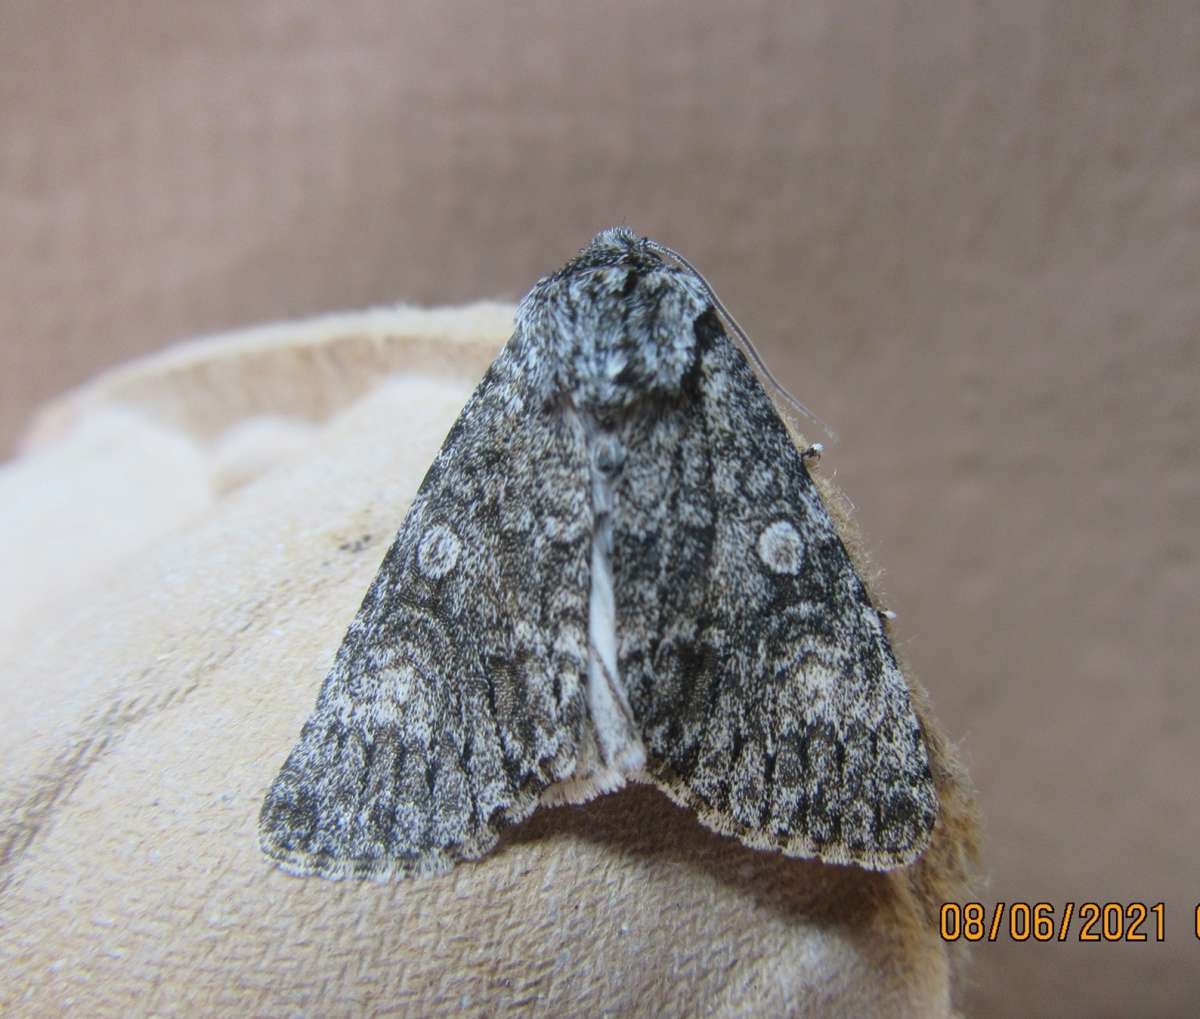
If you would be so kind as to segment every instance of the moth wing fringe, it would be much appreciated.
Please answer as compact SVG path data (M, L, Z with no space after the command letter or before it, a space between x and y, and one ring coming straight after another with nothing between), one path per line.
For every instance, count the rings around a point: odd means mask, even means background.
M460 862L481 859L495 848L501 831L519 823L531 815L540 802L536 793L524 793L481 831L479 835L456 846L429 850L411 858L384 856L366 859L335 856L327 852L313 853L279 847L271 829L261 824L259 830L259 844L262 852L284 872L297 877L317 876L330 880L368 880L379 883L434 876L447 873Z
M869 870L888 871L914 864L928 847L931 833L927 832L924 840L908 851L892 853L874 852L853 852L844 846L829 844L820 846L801 835L782 837L740 823L714 808L700 797L666 765L652 760L645 771L646 780L678 805L692 812L704 826L722 835L731 836L750 848L777 851L788 857L813 859L829 864L858 866Z

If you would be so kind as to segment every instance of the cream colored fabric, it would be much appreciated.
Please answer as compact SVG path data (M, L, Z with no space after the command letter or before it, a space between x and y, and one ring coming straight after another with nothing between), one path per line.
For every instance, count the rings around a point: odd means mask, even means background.
M268 865L255 845L258 805L308 713L340 639L444 434L509 328L510 308L484 305L455 312L391 311L339 317L204 341L121 368L42 412L27 454L0 472L0 535L5 559L0 652L0 824L0 1012L37 1015L219 1014L586 1015L947 1015L954 967L931 921L940 898L960 895L974 836L966 790L933 729L944 816L933 850L910 872L875 874L751 851L706 829L656 791L636 787L582 806L545 809L506 836L495 854L438 878L388 885L296 880Z

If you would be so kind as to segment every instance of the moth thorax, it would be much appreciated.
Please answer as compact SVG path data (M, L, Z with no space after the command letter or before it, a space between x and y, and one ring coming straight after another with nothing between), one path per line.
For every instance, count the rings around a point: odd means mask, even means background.
M642 404L673 398L680 392L691 358L682 358L673 353L669 358L652 351L633 347L615 351L604 356L575 362L566 381L571 401L579 409L592 413L602 420Z
M558 379L576 407L602 415L641 403L677 396L694 370L699 354L695 323L708 306L672 274L662 270L643 276L614 266L589 278L581 293L572 294L570 323L563 323L564 341L555 352Z

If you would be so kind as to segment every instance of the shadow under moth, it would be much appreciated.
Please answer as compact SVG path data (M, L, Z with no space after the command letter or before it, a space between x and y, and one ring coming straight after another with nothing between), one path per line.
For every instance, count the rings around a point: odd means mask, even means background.
M266 796L259 827L262 850L290 873L379 879L434 873L489 852L500 830L527 817L539 803L580 802L634 780L652 782L708 826L754 847L880 870L909 864L926 848L938 810L925 741L878 609L873 605L787 427L723 321L744 338L702 277L680 255L623 227L604 231L559 271L540 280L517 308L515 331L452 426L351 625L300 738Z

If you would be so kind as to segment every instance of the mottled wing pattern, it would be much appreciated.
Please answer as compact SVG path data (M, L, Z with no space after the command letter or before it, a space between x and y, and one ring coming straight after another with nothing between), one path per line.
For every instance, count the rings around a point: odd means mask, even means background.
M527 352L518 334L496 360L447 437L343 642L311 717L267 796L259 819L262 850L292 873L381 878L446 870L456 859L479 857L495 843L497 829L530 813L542 788L572 773L585 712L582 686L586 679L588 588L591 522L585 445L558 413L537 405L525 380Z
M617 491L614 558L620 668L649 753L651 777L673 797L693 807L707 824L757 846L777 848L790 854L884 869L912 861L926 847L937 810L924 739L880 619L784 425L745 359L726 337L714 313L696 321L701 359L678 402L648 410L626 424L623 440L628 454Z

